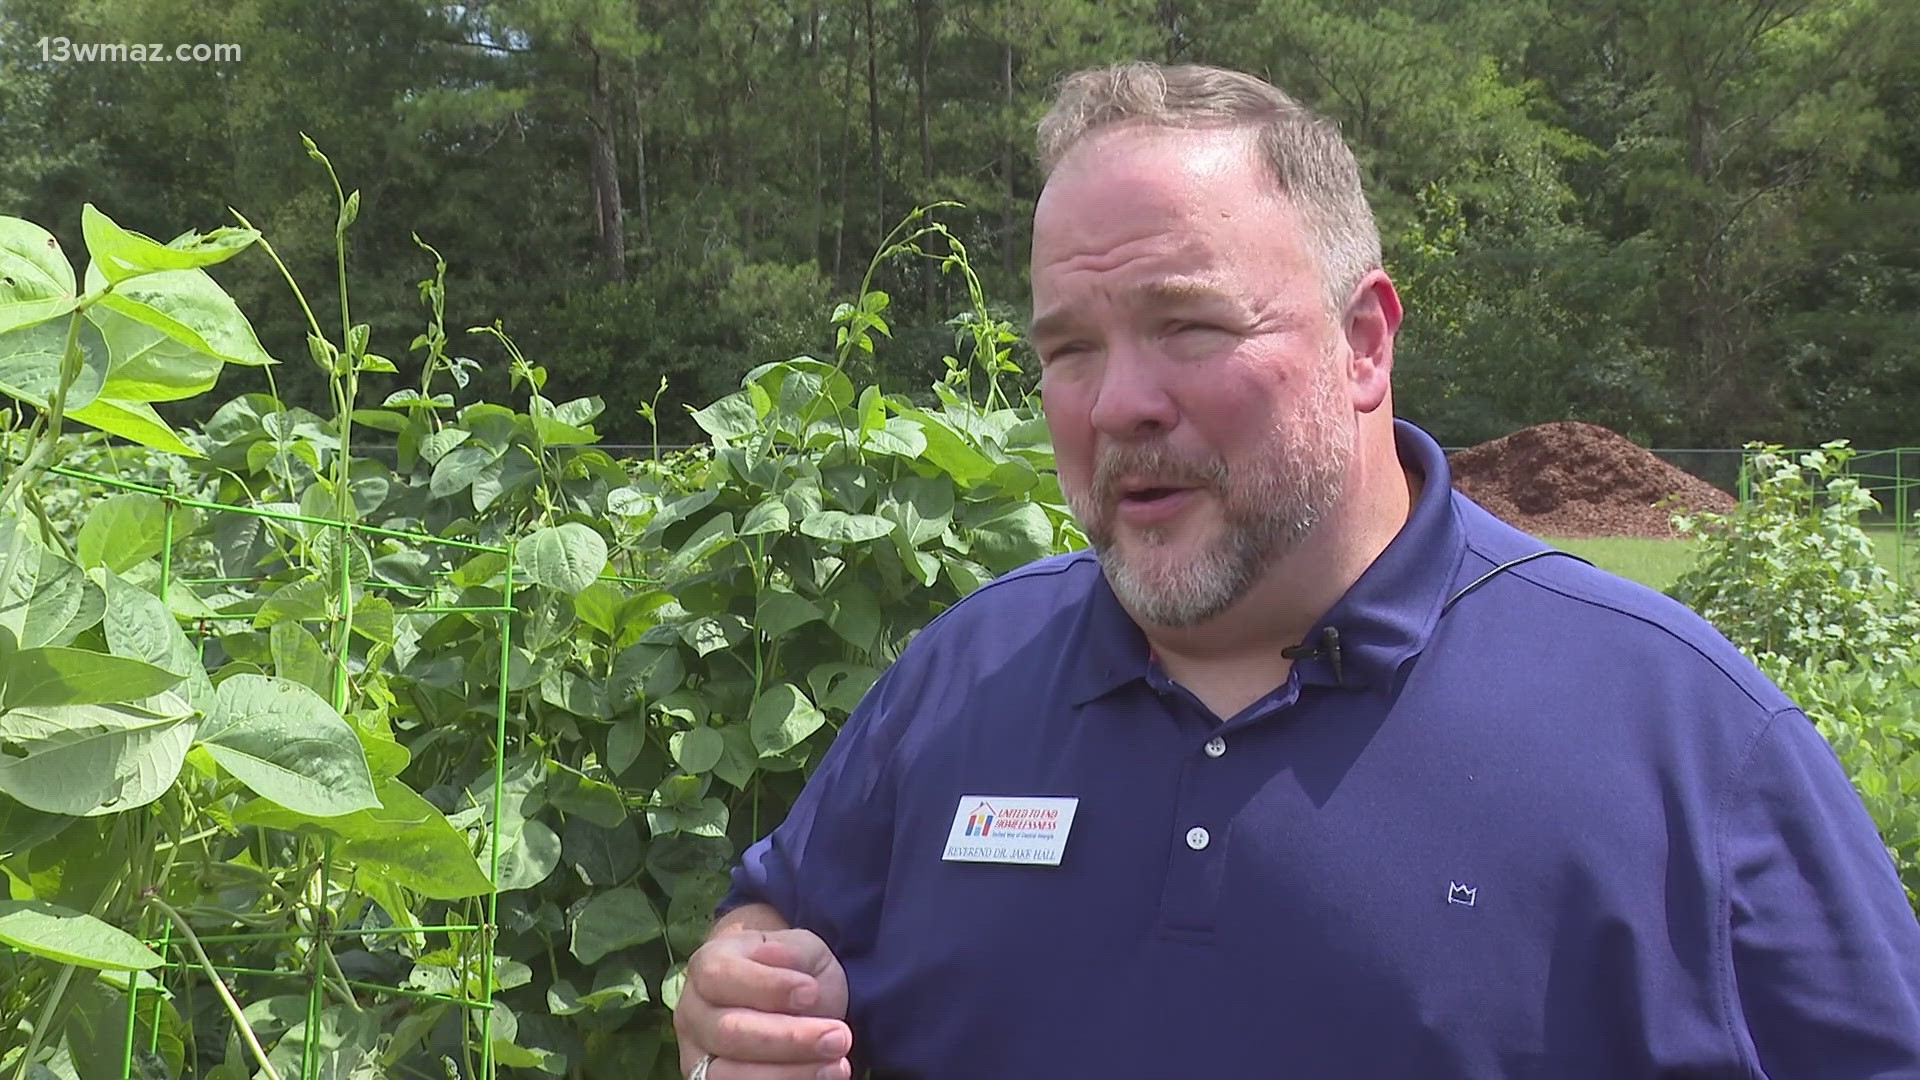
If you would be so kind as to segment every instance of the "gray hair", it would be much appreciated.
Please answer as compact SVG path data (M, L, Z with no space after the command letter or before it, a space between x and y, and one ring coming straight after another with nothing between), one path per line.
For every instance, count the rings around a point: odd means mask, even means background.
M1265 81L1240 72L1199 65L1170 66L1137 61L1075 72L1060 82L1052 106L1038 124L1038 156L1043 177L1050 177L1067 152L1098 129L1130 121L1177 129L1213 128L1242 129L1251 134L1279 189L1302 216L1328 290L1328 311L1337 318L1363 275L1381 266L1381 245L1375 220L1362 188L1357 162L1335 123Z

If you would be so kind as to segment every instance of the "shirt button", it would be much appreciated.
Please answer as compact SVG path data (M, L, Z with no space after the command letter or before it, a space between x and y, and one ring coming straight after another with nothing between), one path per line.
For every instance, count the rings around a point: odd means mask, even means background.
M1196 851L1205 849L1210 841L1210 835L1206 829L1200 827L1196 827L1189 830L1185 837L1190 848Z
M1208 757L1219 758L1226 752L1226 741L1222 738L1217 736L1210 739L1205 745L1204 750Z

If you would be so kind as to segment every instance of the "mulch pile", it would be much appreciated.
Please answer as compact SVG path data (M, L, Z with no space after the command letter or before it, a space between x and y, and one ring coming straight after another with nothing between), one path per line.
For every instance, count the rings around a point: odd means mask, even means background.
M1736 507L1735 497L1663 460L1611 430L1591 423L1567 421L1534 426L1454 454L1449 458L1455 487L1499 518L1528 533L1547 538L1635 537L1674 538L1667 510L1655 506L1671 495L1690 511L1728 513Z

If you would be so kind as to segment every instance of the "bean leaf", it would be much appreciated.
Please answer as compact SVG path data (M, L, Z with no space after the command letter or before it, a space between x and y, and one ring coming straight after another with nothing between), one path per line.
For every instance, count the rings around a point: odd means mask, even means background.
M380 806L364 751L351 725L314 692L288 680L253 674L237 674L218 685L214 709L200 738L217 763L259 795L295 811L321 817L342 815Z
M77 302L73 270L52 234L32 223L19 218L0 216L0 333L48 320L72 310Z
M223 361L196 349L147 324L98 305L88 311L88 317L102 335L110 362L102 394L113 399L137 401L172 401L194 396L213 388L223 367Z
M753 398L746 390L725 396L706 408L692 412L693 419L699 426L720 441L738 440L754 433L758 427L761 417Z
M28 647L70 644L78 635L99 623L106 610L106 597L102 590L75 565L53 552L42 549L39 553L38 572L27 607L19 644Z
M492 887L463 835L435 807L396 778L382 779L378 791L380 806L336 817L313 817L292 811L263 798L248 804L234 814L235 824L290 830L305 828L323 831L344 841L336 850L339 857L354 864L360 873L377 875L431 899L452 900L489 893Z
M806 739L823 725L826 719L800 689L790 684L783 683L769 689L753 702L749 716L749 726L755 747L763 757L783 753Z
M170 428L147 403L113 400L101 396L83 408L68 411L67 419L122 437L143 446L192 458L204 457Z
M46 959L96 970L147 970L160 966L164 960L133 936L90 915L48 903L36 901L0 900L0 941Z
M858 543L876 539L892 531L893 523L882 517L864 514L851 514L837 510L819 510L807 516L801 523L801 533L818 539L846 543Z
M144 805L160 797L175 781L196 732L189 705L169 692L147 700L142 706L126 703L17 708L0 715L0 743L11 743L23 756L0 755L0 791L35 810L71 816L98 816Z
M823 612L810 601L788 590L772 587L760 597L756 610L755 627L771 638L778 638L804 623L823 618Z
M164 692L182 681L183 677L144 661L69 647L51 646L19 650L14 655L6 673L5 704L10 709L43 706L69 706L111 703L147 698Z
M121 283L117 289L101 298L100 305L155 329L194 350L227 362L248 366L264 366L274 363L256 338L251 325L232 300L203 269L184 269L152 273ZM97 263L89 267L86 279L90 289L104 283Z
M86 203L82 211L83 238L94 261L108 281L119 281L146 272L197 268L217 264L233 257L258 239L258 233L253 229L226 227L205 235L190 233L166 245L120 226L90 203Z
M630 887L615 889L595 895L574 915L570 948L575 957L585 964L594 964L610 953L620 949L649 942L659 937L664 929L658 913L641 889Z
M696 775L710 771L721 761L726 749L726 741L719 730L709 727L697 727L690 730L676 733L669 738L670 748L675 759L687 773Z
M80 528L77 546L81 565L88 568L105 566L121 574L141 562L162 552L165 537L166 507L158 496L145 493L127 493L111 497L91 508Z
M56 318L0 334L0 391L45 409L60 380L71 319ZM83 317L74 335L81 354L81 368L67 390L65 406L70 409L82 408L97 399L108 379L110 349L93 323Z
M592 585L606 567L608 554L605 541L595 529L578 522L568 522L558 526L541 529L521 541L516 550L519 570L531 581L571 595L580 593Z

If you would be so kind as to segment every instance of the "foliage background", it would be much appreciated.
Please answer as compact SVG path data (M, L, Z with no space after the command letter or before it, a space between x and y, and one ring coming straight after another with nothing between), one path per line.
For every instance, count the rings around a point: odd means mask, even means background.
M1809 446L1839 431L1864 448L1914 442L1905 406L1920 388L1916 348L1920 29L1906 0L1489 0L1206 0L491 0L457 5L361 0L0 0L0 211L50 224L70 246L82 198L142 232L227 221L227 206L245 207L304 279L327 270L326 186L285 161L306 131L366 190L351 253L377 343L410 339L416 232L455 266L454 324L506 323L549 368L558 398L609 391L603 434L617 444L650 437L630 406L669 378L660 414L667 442L698 439L684 412L733 388L743 355L796 355L825 345L807 312L854 289L873 243L911 206L955 198L987 292L1017 324L1024 310L1028 218L1038 187L1030 136L1053 79L1084 64L1136 57L1229 64L1263 75L1335 116L1358 147L1410 316L1401 344L1397 403L1449 445L1467 445L1534 422L1575 417L1609 425L1645 445L1734 447L1752 438ZM966 305L954 282L923 266L892 288L896 349L867 371L890 391L917 394L936 376L943 320ZM79 43L234 42L243 59L219 64L57 63L36 43L55 34ZM303 353L298 314L276 281L245 264L217 270L279 358ZM280 387L291 403L324 406L324 386L304 371ZM490 363L480 390L504 393L505 364Z
M619 459L599 447L600 397L550 398L547 373L497 324L448 335L444 262L418 283L418 362L403 373L351 316L353 292L292 288L331 407L318 413L257 392L226 399L197 430L173 431L146 412L149 400L192 400L258 356L253 325L203 271L255 246L284 270L270 239L245 228L161 243L126 232L87 204L83 275L46 231L0 215L0 388L18 404L0 415L0 1063L21 1080L490 1076L495 1067L554 1075L677 1076L669 1012L738 852L778 822L836 729L909 637L962 594L1030 560L1083 543L1053 477L1048 437L1010 355L1018 335L990 312L961 240L925 210L912 210L871 261L857 298L823 317L831 352L758 364L691 418L708 438L699 450ZM888 292L869 287L884 268L928 260L970 298L922 404L849 379L890 335ZM478 367L448 347L478 337L508 352L505 397L478 399ZM336 279L361 193L335 187ZM413 385L362 398L363 382L386 375ZM391 452L359 453L354 434L393 439ZM141 442L108 447L83 424Z

